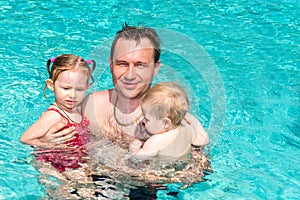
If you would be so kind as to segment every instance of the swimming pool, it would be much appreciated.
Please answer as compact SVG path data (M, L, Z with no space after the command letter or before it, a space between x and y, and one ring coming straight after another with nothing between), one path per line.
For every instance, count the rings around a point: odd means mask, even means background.
M299 161L300 153L299 123L300 115L300 64L299 33L300 29L299 4L298 0L286 0L281 2L256 0L248 2L244 1L205 1L200 3L196 0L171 2L157 1L142 2L138 1L94 1L90 0L68 1L0 1L0 55L1 61L0 82L1 104L0 119L0 199L37 199L44 196L43 187L38 184L38 173L29 163L30 148L19 143L19 136L48 106L53 98L43 99L44 81L47 77L45 63L48 58L64 53L73 53L88 57L99 51L98 82L90 90L103 89L111 86L106 60L108 52L102 45L109 40L125 21L133 25L140 23L160 29L162 33L174 33L176 37L163 36L167 42L172 39L167 45L176 45L178 37L192 45L192 48L173 49L166 45L162 60L166 70L155 81L165 80L171 78L182 80L189 86L193 105L192 112L198 116L212 138L210 153L214 173L206 176L207 181L195 184L187 189L178 191L178 199L196 199L200 197L204 199L299 199L300 189ZM206 56L205 51L209 56L209 65L217 87L212 84L206 69L193 64L199 60L188 55ZM173 199L162 190L158 192L159 199ZM170 184L170 188L176 190L176 184Z

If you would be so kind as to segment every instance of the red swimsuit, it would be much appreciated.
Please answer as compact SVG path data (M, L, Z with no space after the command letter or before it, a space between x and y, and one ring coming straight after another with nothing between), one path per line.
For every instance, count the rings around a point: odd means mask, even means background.
M84 145L89 141L89 127L90 121L84 116L82 116L82 120L79 124L71 123L69 119L62 114L59 110L54 108L51 108L46 111L54 111L60 114L68 122L65 128L69 127L74 126L77 133L73 139L64 143L71 149L52 149L49 151L39 149L38 152L42 152L37 154L36 159L45 162L50 162L52 166L54 166L59 172L64 172L66 168L76 169L80 167L80 163L85 163L84 157L88 155L87 154L86 149Z

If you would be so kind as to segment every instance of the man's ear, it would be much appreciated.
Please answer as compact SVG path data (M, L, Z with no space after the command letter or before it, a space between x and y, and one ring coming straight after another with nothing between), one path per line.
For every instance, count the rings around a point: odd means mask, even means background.
M165 118L164 117L162 121L163 123L163 127L166 129L168 129L172 127L172 123L170 119L171 118L166 117Z
M53 92L54 90L54 84L52 80L51 79L47 79L46 82L46 84L49 90Z
M161 65L160 61L158 61L155 63L154 70L154 76L156 76L160 68L160 63Z
M113 64L110 56L108 60L110 68L110 72L112 73L112 70Z

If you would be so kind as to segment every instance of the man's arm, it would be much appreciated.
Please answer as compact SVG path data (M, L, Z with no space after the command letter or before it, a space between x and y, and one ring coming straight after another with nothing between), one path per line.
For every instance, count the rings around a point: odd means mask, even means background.
M63 146L61 144L65 142L73 139L75 134L76 134L75 127L72 127L74 126L64 129L62 129L66 126L66 122L58 122L54 124L43 137L39 138L39 141L45 144L50 147L50 146L55 147L59 147Z
M53 148L57 147L58 148L63 147L62 143L63 143L66 141L73 139L74 135L76 134L75 129L75 127L71 127L64 129L63 129L66 125L66 123L61 121L56 123L47 131L47 133L46 134L38 138L31 141L26 141L26 139L20 139L21 142L34 146L42 147Z
M198 119L191 114L189 113L187 113L184 120L185 121L192 126L192 127L196 134L193 137L192 141L192 145L197 146L204 146L208 144L209 144L209 137L207 133L203 127Z

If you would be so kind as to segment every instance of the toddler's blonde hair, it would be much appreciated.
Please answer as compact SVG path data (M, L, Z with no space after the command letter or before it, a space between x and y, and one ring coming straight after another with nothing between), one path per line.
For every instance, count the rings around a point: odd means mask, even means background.
M150 89L143 97L141 101L141 106L143 110L147 110L149 115L153 116L157 119L162 119L167 116L171 121L174 126L178 126L181 122L186 114L189 110L189 102L186 93L183 88L176 83L172 82L163 82L157 84Z

